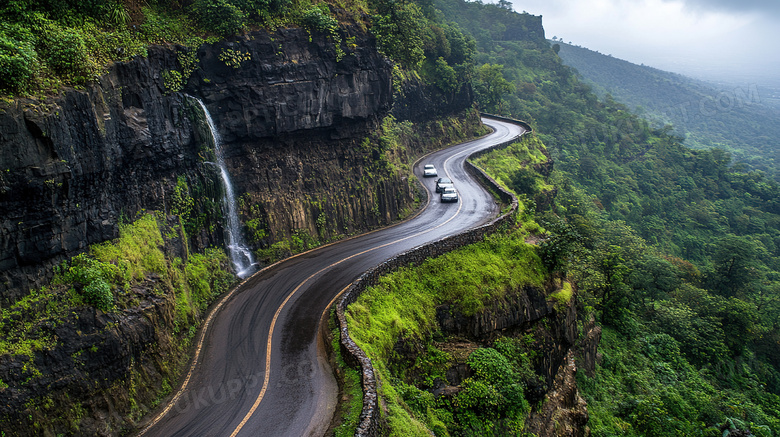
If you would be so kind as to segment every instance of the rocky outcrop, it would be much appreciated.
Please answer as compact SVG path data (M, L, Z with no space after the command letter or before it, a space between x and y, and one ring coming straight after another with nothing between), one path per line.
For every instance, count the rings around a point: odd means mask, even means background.
M128 405L135 401L136 414L146 411L148 403L157 397L152 387L160 385L163 379L167 379L181 353L170 332L174 324L175 312L173 299L146 293L154 284L147 284L135 288L142 300L140 306L120 312L107 314L90 307L77 308L63 320L49 321L51 333L58 340L54 346L29 358L19 355L0 355L0 377L11 384L0 391L0 422L8 436L32 436L64 431L71 435L117 435L132 428L133 423L128 417Z
M427 121L447 116L451 114L460 112L468 108L473 104L474 96L470 84L462 84L459 89L451 93L444 93L434 86L423 83L418 77L411 77L400 86L400 90L392 110L392 115L399 120Z
M556 305L556 301L548 299L546 291L535 287L526 287L517 292L507 295L504 299L495 301L482 311L467 317L453 305L444 305L437 307L437 322L443 334L483 342L492 340L502 335L527 332L533 329L540 349L541 359L536 372L545 377L548 387L552 385L554 378L567 355L574 346L578 338L576 309L574 305ZM545 321L545 329L534 329L538 325Z
M573 356L573 352L569 352L564 363L555 374L551 390L547 392L545 399L538 410L532 410L524 431L536 436L563 437L581 437L591 435L587 426L589 417L585 400L580 396L577 385L576 378L577 367Z

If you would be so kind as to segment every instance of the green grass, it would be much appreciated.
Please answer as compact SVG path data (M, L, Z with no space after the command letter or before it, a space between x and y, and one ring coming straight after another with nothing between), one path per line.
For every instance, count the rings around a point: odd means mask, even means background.
M381 359L386 359L399 335L411 338L422 338L436 328L435 307L444 303L454 303L467 317L482 310L485 305L524 285L542 286L544 278L544 269L534 247L524 242L525 234L521 231L514 231L508 234L496 234L479 243L473 244L436 258L427 260L418 267L401 269L382 278L379 284L366 290L348 309L346 314L354 340L371 356Z
M345 364L340 352L340 339L339 330L335 325L334 318L332 314L330 318L331 324L332 342L331 346L335 357L336 365L342 372L343 391L342 395L347 399L339 404L339 409L336 413L341 419L341 424L334 429L334 437L349 437L353 436L358 425L359 425L360 415L362 411L363 395L360 371L350 367Z
M532 134L522 136L520 141L513 143L504 149L491 151L473 160L474 164L478 166L491 176L504 188L511 191L514 184L514 180L518 171L525 169L532 165L545 163L550 159L542 152L546 149L539 138ZM540 178L536 178L534 187L536 191L548 191L554 187L546 183Z
M554 299L557 303L557 305L568 305L571 300L573 296L573 289L571 283L567 282L564 282L561 288L550 294L548 298Z

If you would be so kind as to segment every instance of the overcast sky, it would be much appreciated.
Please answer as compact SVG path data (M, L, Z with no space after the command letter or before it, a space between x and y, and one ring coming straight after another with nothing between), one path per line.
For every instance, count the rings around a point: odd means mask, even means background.
M558 37L565 41L636 63L709 79L738 79L743 82L780 83L780 0L513 0L514 11L542 15L547 38Z

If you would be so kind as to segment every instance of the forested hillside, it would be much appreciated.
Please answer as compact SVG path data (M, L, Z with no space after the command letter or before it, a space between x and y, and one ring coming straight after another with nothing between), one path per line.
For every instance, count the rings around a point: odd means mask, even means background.
M780 284L778 184L765 174L730 165L730 154L718 149L689 149L669 127L658 128L610 98L603 101L558 58L555 47L532 38L508 38L504 30L520 25L524 16L490 5L447 0L436 3L446 17L459 23L477 39L475 86L482 108L530 121L554 157L556 170L550 180L559 190L553 209L539 212L539 220L551 234L541 248L547 267L573 279L579 288L584 312L591 312L603 325L602 358L594 378L578 375L589 406L590 426L594 435L727 435L740 429L767 436L780 434L780 306L777 301ZM516 191L533 195L539 185L528 183L527 169L508 177ZM750 123L762 128L754 117Z
M668 123L674 127L674 133L684 137L686 146L694 148L721 148L731 153L736 161L747 163L753 169L763 170L777 180L780 170L780 110L771 104L773 95L770 90L751 83L735 85L715 85L642 65L637 65L581 47L554 41L560 48L558 54L566 65L572 66L602 99L608 95L632 109L658 127Z

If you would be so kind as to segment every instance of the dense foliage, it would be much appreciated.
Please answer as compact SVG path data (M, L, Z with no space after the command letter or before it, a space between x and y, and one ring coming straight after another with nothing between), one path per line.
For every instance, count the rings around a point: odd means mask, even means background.
M134 2L118 0L94 0L83 2L72 0L55 0L47 1L16 0L0 4L0 93L7 95L22 95L51 91L63 85L83 86L104 72L107 65L114 61L126 61L137 55L145 56L150 44L178 44L184 47L179 59L180 69L165 71L168 91L178 91L197 66L197 58L188 54L205 42L218 40L253 28L262 27L274 29L281 26L300 26L312 32L321 32L333 43L337 53L345 42L337 32L338 21L326 3L314 5L309 0L197 0L193 2L166 0L151 0L147 2ZM345 5L358 17L365 6L359 2Z
M593 435L724 435L748 428L754 435L777 435L780 431L780 355L780 331L778 225L778 185L762 173L731 165L731 155L721 150L691 150L668 128L655 128L608 96L601 100L574 76L549 45L529 38L513 40L498 31L512 28L523 14L502 21L496 6L442 0L439 4L447 16L474 34L478 42L477 63L500 66L503 78L515 87L501 95L500 101L483 95L485 108L530 121L555 158L557 168L550 181L559 189L555 207L538 218L551 234L539 250L548 268L566 273L578 284L584 315L593 314L606 327L601 349L604 355L594 379L579 375L590 408ZM519 192L530 193L519 168L516 176L503 176ZM486 158L503 160L511 151Z
M145 56L149 44L179 44L185 48L179 58L180 69L163 71L166 86L169 92L179 91L197 67L197 58L190 55L201 44L260 27L273 30L283 26L298 26L333 43L339 61L352 42L340 29L343 23L352 22L370 30L377 38L378 48L401 67L417 73L441 92L441 97L447 99L468 82L471 74L474 42L454 24L442 19L430 5L382 0L340 2L331 6L328 2L313 3L308 0L197 0L193 2L154 0L144 3L115 0L94 0L87 2L59 0L46 1L16 0L0 7L0 94L19 95L50 91L64 85L82 86L99 76L111 61L125 61L137 55Z

